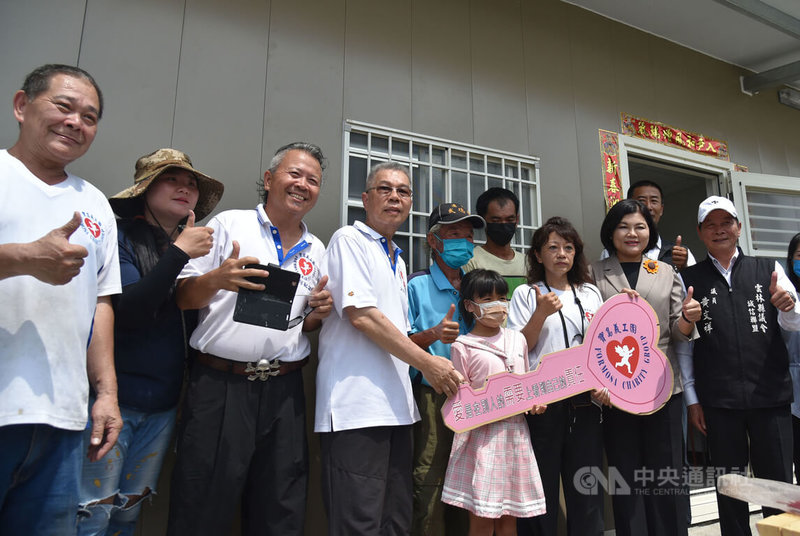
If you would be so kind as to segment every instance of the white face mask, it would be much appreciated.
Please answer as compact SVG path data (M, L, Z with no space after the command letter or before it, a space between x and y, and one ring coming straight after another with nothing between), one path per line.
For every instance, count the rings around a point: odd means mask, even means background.
M470 301L480 309L480 315L475 315L476 319L480 319L485 324L497 327L501 326L506 319L508 312L508 302L503 300L499 300L483 303L477 303L471 300Z

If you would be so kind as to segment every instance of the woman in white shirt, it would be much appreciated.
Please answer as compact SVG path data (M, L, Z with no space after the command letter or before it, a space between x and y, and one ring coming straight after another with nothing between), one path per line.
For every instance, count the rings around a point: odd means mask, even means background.
M581 238L570 222L562 217L552 217L534 233L528 256L528 282L515 290L510 305L508 327L521 331L527 340L530 371L536 369L543 355L581 344L590 320L603 302L600 292L590 281ZM539 466L546 499L547 514L533 518L519 519L518 535L551 535L557 532L559 476L563 482L567 513L567 531L570 536L590 536L603 534L603 495L590 485L594 484L592 471L602 468L602 411L599 400L608 402L607 393L597 393L598 402L593 402L589 392L550 404L544 414L527 416L534 450Z

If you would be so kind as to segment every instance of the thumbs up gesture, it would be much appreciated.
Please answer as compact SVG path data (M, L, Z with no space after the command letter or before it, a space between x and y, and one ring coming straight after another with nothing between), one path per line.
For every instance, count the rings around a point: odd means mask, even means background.
M313 311L309 314L309 318L321 320L329 315L332 309L333 302L331 294L325 287L328 281L328 276L324 275L320 279L316 286L309 295L308 306L312 307Z
M699 303L693 297L693 287L689 286L687 290L687 294L682 303L682 313L683 319L689 323L694 323L701 319L702 313L702 309Z
M776 271L773 271L771 277L769 289L771 296L770 302L779 310L785 312L791 311L795 305L795 299L792 294L778 285L778 275Z
M672 248L672 263L678 271L682 270L686 265L688 257L688 249L682 246L682 239L681 235L678 235L675 240L675 244Z
M190 211L187 221L183 230L173 244L186 253L191 258L201 257L208 254L213 244L212 236L213 234L213 229L206 227L195 227L195 216L194 211Z
M53 285L63 285L69 283L80 271L88 252L83 246L70 243L69 240L72 235L81 225L81 216L80 212L74 212L72 218L62 226L54 229L36 241L21 245L23 263L14 275L30 275L46 283Z
M438 340L445 344L452 344L459 335L459 323L453 320L456 306L451 304L447 313L437 326L435 329L435 333Z
M556 294L552 291L543 295L537 284L533 286L535 292L536 302L536 309L533 314L538 313L546 317L559 311L562 307L562 303Z
M254 268L245 268L246 265L260 263L257 257L248 256L243 258L239 258L240 252L240 246L238 242L234 240L232 244L232 251L230 256L217 268L208 274L213 274L214 287L221 290L228 290L237 293L239 288L244 288L254 290L264 290L264 285L248 281L246 277L269 277L269 272L265 270Z

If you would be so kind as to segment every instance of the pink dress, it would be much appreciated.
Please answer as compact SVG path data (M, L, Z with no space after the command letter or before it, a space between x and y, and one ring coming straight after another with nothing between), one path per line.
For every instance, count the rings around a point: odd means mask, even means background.
M502 516L531 517L546 513L545 500L537 464L532 447L528 427L522 414L499 421L465 432L455 434L443 488L442 501L465 509L480 517L497 518ZM455 368L469 381L473 389L482 387L487 376L506 371L521 373L526 371L527 347L524 337L520 332L502 328L497 336L486 338L469 334L460 336L451 346L451 359Z

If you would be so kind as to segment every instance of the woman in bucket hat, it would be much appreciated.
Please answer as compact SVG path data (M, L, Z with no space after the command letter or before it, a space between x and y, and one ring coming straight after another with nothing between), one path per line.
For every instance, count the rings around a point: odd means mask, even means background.
M84 464L81 486L81 514L78 525L78 534L134 534L142 500L154 492L165 454L170 444L188 349L187 342L196 319L178 309L174 296L175 280L188 260L208 254L212 245L211 228L193 226L214 209L224 190L222 183L196 170L187 154L174 149L164 148L137 159L133 185L108 200L118 217L120 264L123 288L121 295L114 296L115 322L115 365L118 378L119 400L124 426L116 446L100 461ZM90 421L85 438L89 441Z

